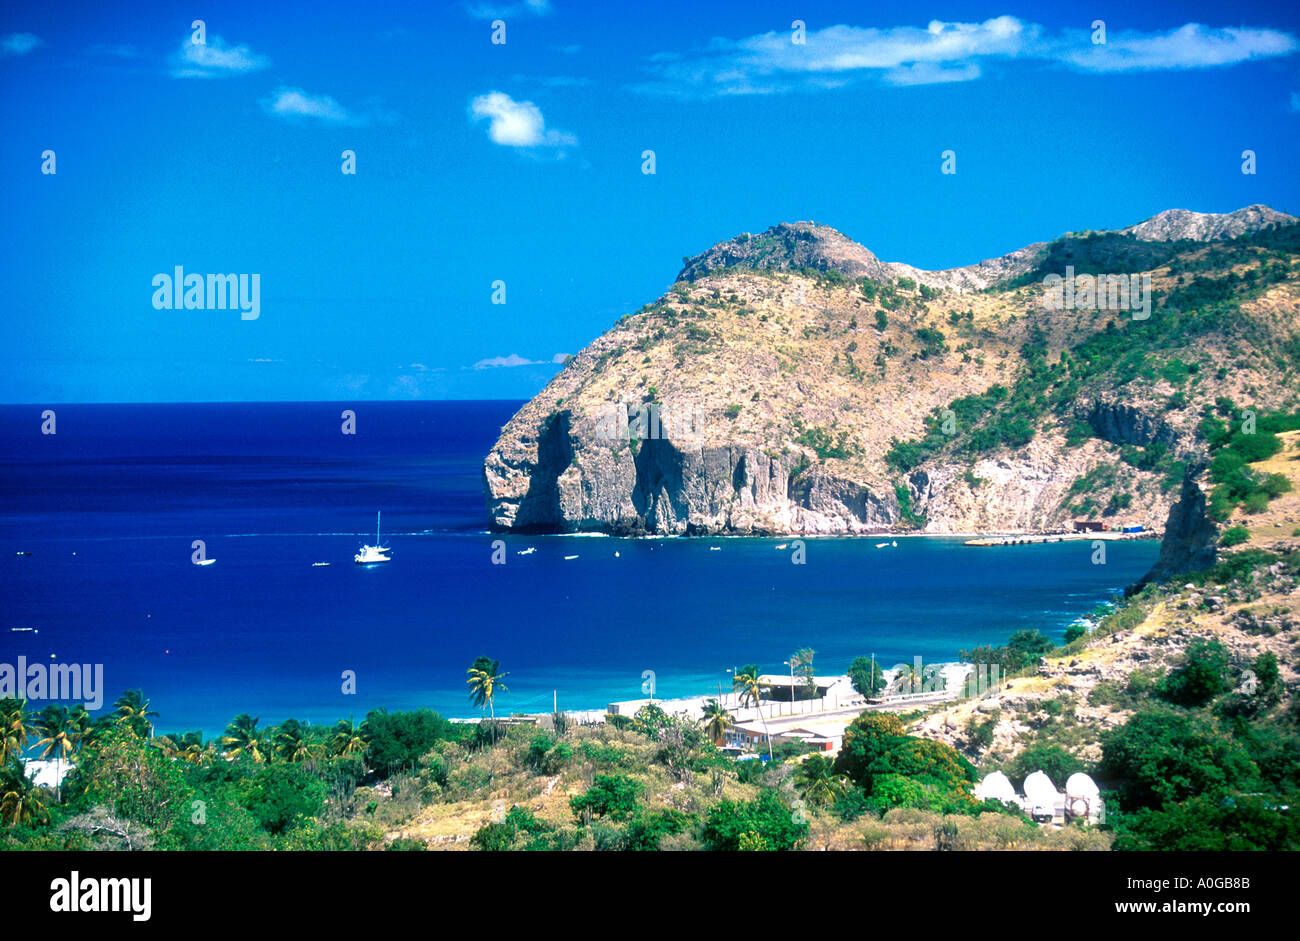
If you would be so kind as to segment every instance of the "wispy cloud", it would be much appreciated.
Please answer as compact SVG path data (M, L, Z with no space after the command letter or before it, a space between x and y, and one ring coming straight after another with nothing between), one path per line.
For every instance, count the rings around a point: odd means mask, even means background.
M26 55L45 43L39 37L29 33L14 33L0 36L0 58Z
M228 46L220 36L208 36L206 43L196 44L188 37L183 39L178 50L172 57L172 76L179 78L209 78L235 76L265 69L271 64L268 57L255 53L246 45Z
M548 15L551 11L550 0L523 0L507 3L483 2L483 0L472 0L464 4L466 11L471 17L481 19L502 19L526 14L539 15Z
M690 97L763 94L836 88L867 77L897 86L971 81L981 77L986 63L1019 60L1053 63L1085 71L1102 72L1207 68L1293 54L1300 46L1294 35L1267 28L1212 28L1192 23L1164 32L1146 33L1131 31L1110 34L1104 44L1094 44L1089 30L1067 30L1052 35L1043 27L1008 15L973 23L932 21L927 27L905 26L878 28L837 25L807 33L804 44L793 43L790 31L775 31L739 39L716 38L691 54L657 54L647 63L651 79L633 87L640 91Z
M1300 49L1300 44L1294 36L1276 30L1255 28L1210 28L1199 24L1191 23L1162 34L1127 32L1110 36L1105 44L1092 44L1083 33L1082 40L1060 50L1060 58L1082 69L1101 72L1203 68L1237 64L1253 60L1290 55Z
M497 144L522 149L543 149L561 150L577 145L577 138L571 133L546 127L542 111L530 101L516 101L507 94L496 90L472 99L469 110L473 121L488 121L488 138Z
M476 369L501 368L512 368L524 366L551 365L563 363L569 358L570 354L562 353L557 354L550 360L531 360L514 353L504 356L498 356L476 362L471 368Z
M261 100L260 104L267 114L290 120L308 120L328 125L355 126L369 123L368 117L350 111L329 95L313 95L297 87L281 86L268 97Z

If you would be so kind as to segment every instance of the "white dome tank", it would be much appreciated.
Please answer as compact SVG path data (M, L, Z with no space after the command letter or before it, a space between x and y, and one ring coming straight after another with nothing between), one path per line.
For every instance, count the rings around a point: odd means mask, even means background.
M1071 798L1094 799L1099 796L1099 790L1092 778L1088 775L1080 772L1076 772L1070 776L1065 785L1065 793Z
M996 799L1005 803L1018 804L1018 799L1011 781L999 770L986 776L975 789L975 797L980 800Z
M1035 807L1052 808L1059 796L1054 785L1044 771L1040 770L1029 775L1024 782L1024 790L1028 803Z

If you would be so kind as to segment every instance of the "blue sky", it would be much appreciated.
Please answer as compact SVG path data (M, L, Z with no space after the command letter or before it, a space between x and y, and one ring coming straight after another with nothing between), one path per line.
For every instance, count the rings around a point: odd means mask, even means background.
M530 397L554 373L556 356L577 351L619 317L662 294L687 256L738 233L803 218L831 224L884 258L934 269L972 263L1072 229L1123 227L1171 207L1224 212L1257 202L1300 213L1300 14L1293 3L1003 3L661 3L638 5L535 0L453 3L257 4L17 3L0 12L0 278L8 314L0 357L0 402L277 400ZM227 310L155 310L152 278L179 265L188 273L258 273L261 299L256 321ZM957 174L940 174L941 152L956 151ZM1242 150L1257 152L1257 173L1241 174ZM356 175L341 173L343 150L356 152ZM492 44L493 19L506 21L505 44ZM641 173L645 149L656 152L656 174ZM1106 44L1092 42L1092 22L1105 21ZM506 282L506 304L491 304L496 280ZM44 151L55 151L55 174L41 173ZM804 44L793 43L792 20L806 23ZM204 18L204 44L193 43L195 17Z

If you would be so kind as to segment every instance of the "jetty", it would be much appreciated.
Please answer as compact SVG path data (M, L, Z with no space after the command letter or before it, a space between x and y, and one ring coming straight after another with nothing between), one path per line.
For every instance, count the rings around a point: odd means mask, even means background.
M1160 534L1152 530L1143 530L1138 532L1108 531L1010 534L982 537L965 541L963 545L980 547L1080 541L1090 542L1095 540L1114 541L1122 541L1160 538Z

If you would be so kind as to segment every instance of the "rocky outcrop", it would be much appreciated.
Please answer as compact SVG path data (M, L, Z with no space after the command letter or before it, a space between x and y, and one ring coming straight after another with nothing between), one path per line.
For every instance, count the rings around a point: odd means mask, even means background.
M1198 481L1204 472L1204 465L1188 467L1183 480L1178 501L1171 507L1166 524L1159 558L1151 570L1135 585L1129 589L1130 593L1149 583L1160 582L1176 575L1206 568L1214 564L1217 556L1218 527L1208 514L1206 497Z
M1231 238L1268 228L1293 224L1300 220L1296 217L1257 204L1225 214L1202 213L1179 209L1166 210L1143 222L1122 230L1144 241L1169 241L1181 239L1204 241Z
M733 268L788 271L806 269L837 272L847 277L881 279L892 275L892 269L863 246L849 239L833 228L809 221L778 224L759 234L745 233L715 245L704 252L687 260L676 278L680 281L693 281L714 271Z
M964 267L935 271L921 269L903 263L882 261L870 251L832 228L809 221L778 224L759 234L745 233L720 243L686 261L678 276L678 281L694 281L711 273L731 269L782 271L833 271L852 279L865 278L880 280L891 278L909 278L933 288L963 292L977 291L1024 273L1031 268L1043 243L1036 243L1006 255Z
M1285 393L1283 368L1272 354L1243 369L1238 349L1243 335L1262 339L1300 323L1295 278L1267 288L1249 333L1159 337L1160 316L1141 326L1110 312L1047 309L1038 285L995 286L1035 264L1037 246L966 268L932 273L885 261L827 226L808 222L778 225L757 236L738 236L687 260L673 289L597 338L510 420L484 462L482 484L495 530L640 534L866 534L919 529L930 533L1019 532L1062 529L1077 515L1156 529L1168 518L1174 534L1166 566L1201 557L1205 535L1192 493L1170 492L1168 476L1176 461L1204 461L1198 430L1202 410L1222 395L1270 406ZM952 444L933 443L946 408L990 394L998 402L1028 374L1031 391L993 434L985 405L953 414ZM1171 217L1143 234L1237 232L1276 221L1253 206L1216 227ZM1126 356L1124 376L1075 366L1098 354L1083 342L1104 333L1103 349L1150 353L1149 361ZM919 460L899 461L891 448L927 439ZM639 422L636 415L659 409L690 420ZM1176 274L1157 274L1156 293L1177 287ZM1070 389L1071 401L1040 399L1051 387ZM1015 432L1032 415L1032 436ZM1233 370L1212 368L1235 355Z
M1159 414L1133 403L1119 402L1112 399L1097 398L1077 411L1089 424L1098 436L1113 443L1145 447L1158 443L1173 449L1179 445L1179 435Z
M800 455L773 456L758 448L728 443L677 442L660 437L636 443L603 441L596 423L568 412L557 412L545 422L546 433L535 439L520 439L511 447L496 447L484 463L484 478L494 529L534 532L602 532L626 536L652 533L677 535L810 533L865 533L886 531L898 522L896 506L867 487L807 465Z

